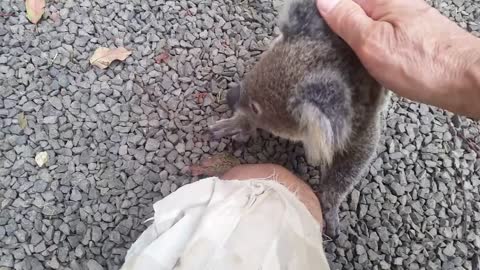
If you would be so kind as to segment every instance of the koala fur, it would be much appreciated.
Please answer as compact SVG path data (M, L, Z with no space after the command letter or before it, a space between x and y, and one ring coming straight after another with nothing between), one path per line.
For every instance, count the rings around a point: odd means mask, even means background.
M323 209L327 235L334 237L338 234L338 207L364 173L375 153L380 134L380 125L381 113L388 97L387 92L379 83L372 78L346 43L331 31L318 12L314 0L291 0L285 7L279 23L281 34L263 54L251 71L247 74L238 87L230 90L227 95L227 102L235 114L231 118L219 121L209 128L215 137L232 136L235 141L247 141L259 128L286 139L303 143L308 163L319 166L320 180L318 195Z

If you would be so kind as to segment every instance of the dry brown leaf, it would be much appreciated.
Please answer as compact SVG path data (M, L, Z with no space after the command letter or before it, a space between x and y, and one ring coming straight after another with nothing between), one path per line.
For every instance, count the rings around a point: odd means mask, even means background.
M115 48L113 49L102 47L96 49L94 53L90 59L91 64L103 69L107 68L113 61L117 60L124 61L127 57L131 55L132 52L122 47L120 48Z
M18 122L19 125L21 129L25 129L26 128L28 123L24 113L22 111L18 116L17 118Z
M162 52L162 53L155 57L154 59L157 64L165 63L169 61L170 55L166 52Z
M39 23L38 22L41 18L44 13L45 7L45 0L26 0L25 3L27 15L28 20L35 24Z
M199 104L203 104L205 97L209 94L205 93L200 93L202 92L198 93L197 93L194 95L196 103Z
M208 176L220 176L222 175L235 166L240 165L240 161L235 157L230 154L226 153L219 153L208 158L200 162L200 164L190 166L190 171L193 176L199 176L203 175Z

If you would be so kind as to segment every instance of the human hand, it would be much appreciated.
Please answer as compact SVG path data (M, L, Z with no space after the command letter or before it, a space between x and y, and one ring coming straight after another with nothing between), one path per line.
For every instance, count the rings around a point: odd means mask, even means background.
M400 95L410 99L436 106L458 113L480 119L480 40L462 29L422 0L317 0L317 5L322 16L333 30L350 45L369 72L374 77L383 85Z

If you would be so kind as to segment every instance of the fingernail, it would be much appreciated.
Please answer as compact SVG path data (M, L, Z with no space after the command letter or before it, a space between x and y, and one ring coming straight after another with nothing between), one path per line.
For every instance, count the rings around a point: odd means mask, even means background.
M329 12L338 4L340 0L317 0L317 6L319 10L322 14L325 14Z

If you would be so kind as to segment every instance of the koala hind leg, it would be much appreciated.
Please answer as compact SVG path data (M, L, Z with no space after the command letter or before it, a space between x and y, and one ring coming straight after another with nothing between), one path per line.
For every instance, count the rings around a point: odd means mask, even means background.
M316 194L319 198L323 213L324 223L324 231L326 235L333 239L337 238L339 231L339 207L349 190L349 188L341 189L337 187L329 189L328 187L327 190L322 182L320 188L322 190ZM336 184L330 183L334 185Z
M378 141L379 133L377 128L368 129L362 134L358 134L353 143L342 152L334 155L331 166L320 168L320 181L317 194L319 198L324 215L324 220L326 234L332 238L336 238L338 235L339 215L339 207L345 198L355 185L364 175L368 167L375 152Z

